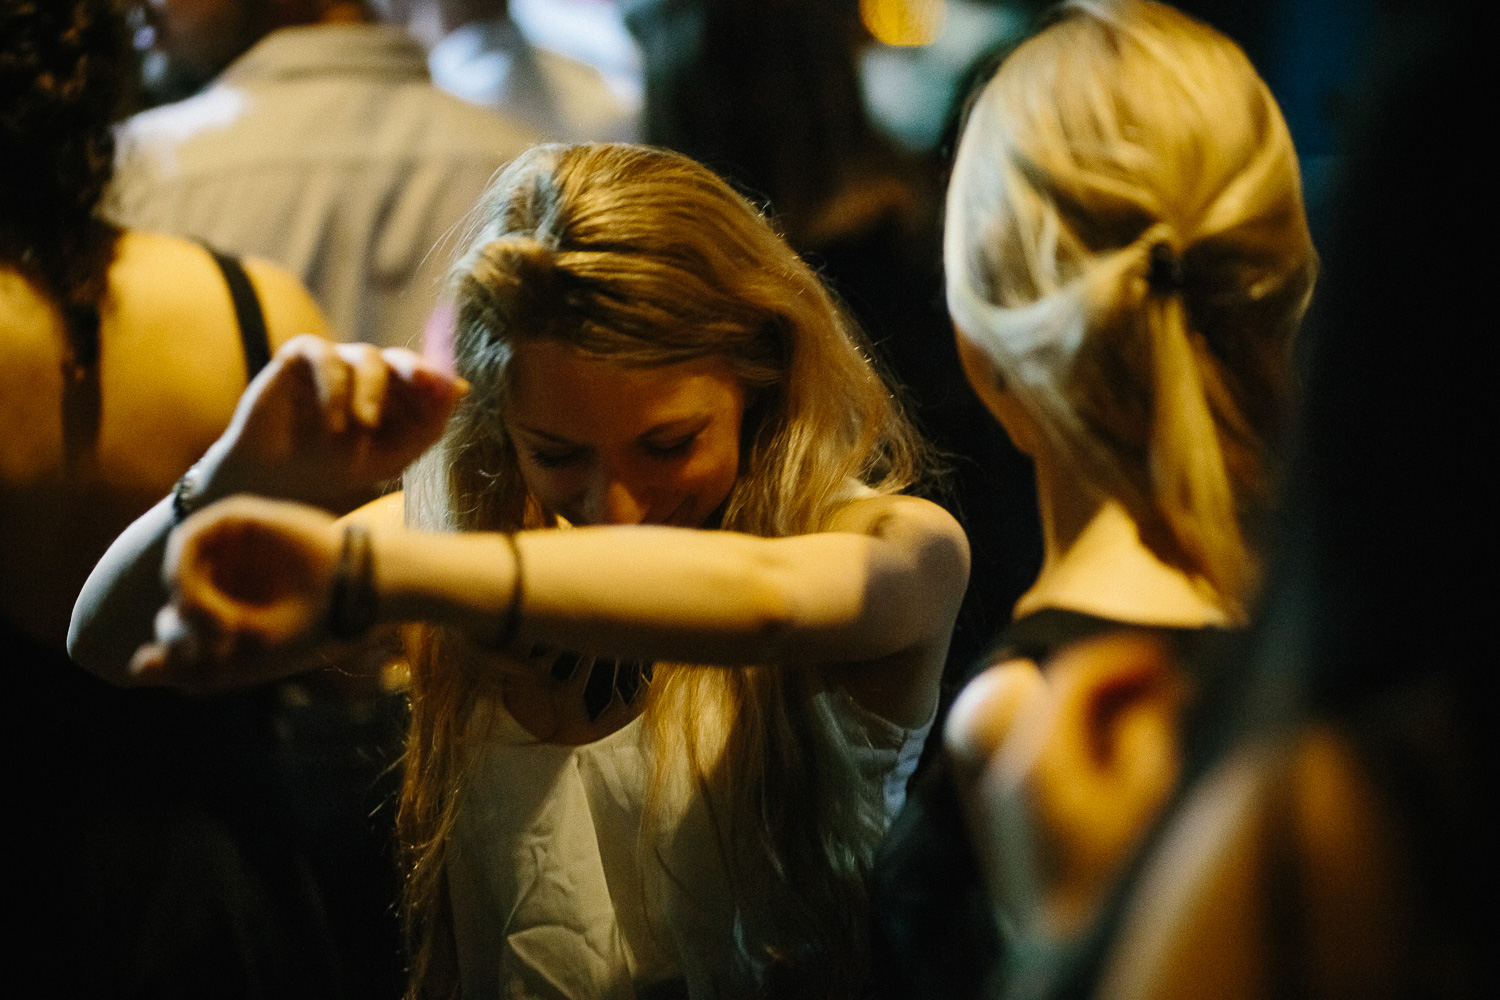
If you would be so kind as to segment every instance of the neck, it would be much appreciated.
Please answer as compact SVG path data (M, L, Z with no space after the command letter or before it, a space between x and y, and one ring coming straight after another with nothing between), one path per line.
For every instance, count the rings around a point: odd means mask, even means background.
M1187 627L1229 624L1230 618L1206 583L1163 561L1141 541L1137 525L1119 502L1103 496L1076 475L1067 475L1058 464L1039 455L1036 462L1039 505L1044 535L1044 564L1040 576L1014 607L1017 616L1048 607L1078 611L1141 624Z

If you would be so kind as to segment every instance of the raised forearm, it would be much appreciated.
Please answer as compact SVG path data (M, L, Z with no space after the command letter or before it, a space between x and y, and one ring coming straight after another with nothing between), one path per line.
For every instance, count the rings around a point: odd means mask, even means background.
M167 496L136 520L113 542L91 572L75 602L68 637L69 655L81 666L102 678L121 685L133 682L128 665L137 648L153 638L153 618L170 597L162 578L162 563L167 540L175 526L172 495ZM194 468L197 485L193 500L194 506L203 506L228 494L236 486L218 473L223 447L216 443Z
M898 649L905 628L897 611L872 617L868 606L880 542L857 535L833 533L772 541L734 533L643 527L524 532L515 539L522 560L518 595L513 551L502 535L427 535L397 531L375 532L375 569L381 616L389 620L430 620L452 625L482 641L498 637L513 601L520 600L518 637L525 641L626 657L729 664L858 658Z
M112 544L90 574L75 603L67 640L70 658L91 672L117 684L129 683L128 664L136 648L152 639L153 619L168 597L161 578L162 555L172 526L171 500L168 496L131 524Z

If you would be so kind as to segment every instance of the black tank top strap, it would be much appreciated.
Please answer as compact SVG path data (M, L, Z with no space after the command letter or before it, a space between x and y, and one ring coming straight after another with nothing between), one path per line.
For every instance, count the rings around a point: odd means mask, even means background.
M271 355L268 331L263 311L253 286L238 257L223 254L205 244L204 249L211 255L224 277L229 289L239 329L247 371L247 381L252 379L269 363Z

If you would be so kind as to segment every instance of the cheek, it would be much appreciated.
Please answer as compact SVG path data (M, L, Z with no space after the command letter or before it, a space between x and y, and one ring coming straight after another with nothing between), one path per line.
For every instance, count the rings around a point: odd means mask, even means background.
M576 472L567 468L555 469L545 468L534 462L521 459L518 464L522 480L530 494L549 512L556 513L578 493L582 490L582 477Z
M684 484L699 496L710 511L718 506L728 494L739 476L738 442L733 437L719 440L714 446L701 451L683 471Z

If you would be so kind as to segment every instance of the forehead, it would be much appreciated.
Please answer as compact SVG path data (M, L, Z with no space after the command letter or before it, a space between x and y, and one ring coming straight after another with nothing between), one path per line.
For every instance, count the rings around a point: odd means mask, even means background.
M629 366L587 355L561 341L541 340L517 344L509 366L508 418L531 428L581 440L633 436L660 424L705 416L738 416L743 407L744 391L728 364L719 356L655 366Z

